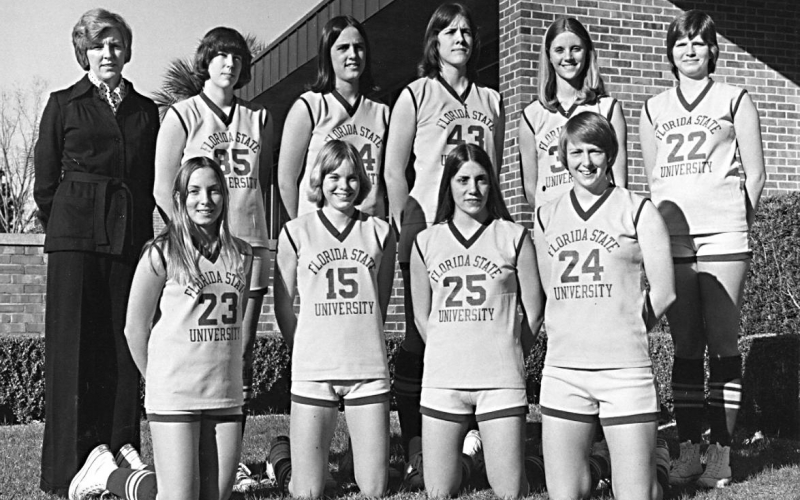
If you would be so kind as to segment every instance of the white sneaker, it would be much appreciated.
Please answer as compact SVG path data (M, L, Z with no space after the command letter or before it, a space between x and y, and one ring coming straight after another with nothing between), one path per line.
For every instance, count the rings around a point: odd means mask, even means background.
M677 460L673 462L670 471L670 485L683 485L696 480L704 473L700 459L700 444L688 440L680 444L680 455Z
M137 450L130 444L125 444L120 448L115 457L115 463L121 468L127 468L135 470L144 470L148 466L143 461Z
M260 484L256 479L252 477L252 473L248 467L243 463L239 463L236 473L232 491L239 493L243 493L251 490Z
M482 440L478 430L470 430L465 437L463 442L462 451L463 454L472 459L472 467L471 472L473 476L480 473L485 469L485 461L482 446Z
M730 466L730 446L721 446L717 443L709 446L706 453L706 466L705 470L699 478L696 484L701 487L710 488L722 488L728 486L731 481L732 472Z
M406 464L403 480L403 488L407 491L418 491L424 489L423 462L422 452L420 451L411 455L411 456Z
M74 477L69 485L68 496L69 500L84 500L87 496L94 495L100 495L105 491L108 480L112 472L118 468L115 462L114 456L106 445L100 445L91 451L86 461L83 466Z

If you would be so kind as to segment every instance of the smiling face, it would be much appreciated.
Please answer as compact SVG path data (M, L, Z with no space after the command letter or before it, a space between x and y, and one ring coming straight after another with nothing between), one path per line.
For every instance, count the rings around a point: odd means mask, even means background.
M90 45L86 51L86 55L89 65L89 70L101 81L105 83L111 88L116 88L120 81L122 70L125 64L126 49L124 43L123 38L119 30L115 28L107 28L100 33L98 40Z
M707 43L702 39L700 34L691 39L684 37L677 40L672 50L672 55L675 66L681 76L693 79L701 79L709 76L709 63L711 59L711 50Z
M239 78L242 68L242 58L238 55L232 53L220 52L209 61L208 68L209 79L211 83L220 88L234 88Z
M486 214L486 205L488 200L490 187L489 174L480 164L474 161L465 161L450 182L450 186L456 210L461 212L475 219L482 219Z
M354 83L358 81L365 68L366 54L366 44L363 38L357 29L353 26L349 26L342 31L334 43L331 48L331 63L337 82L343 82Z
M359 179L354 166L350 161L343 161L338 168L326 174L322 181L322 191L325 201L325 205L342 212L348 213L353 209L355 200L358 195L360 188Z
M471 56L473 44L473 33L466 18L462 16L457 16L447 27L441 30L437 36L438 42L438 50L440 65L449 65L457 68L461 68L466 66Z
M568 141L566 149L567 167L573 179L575 187L579 187L596 194L600 193L606 189L610 184L608 177L608 158L606 152L599 146L582 142L576 142Z
M581 77L584 69L587 55L586 49L582 41L576 34L569 31L565 31L556 36L553 40L548 51L550 62L558 77L571 82Z
M214 171L210 168L200 168L193 172L189 178L187 190L186 207L187 213L191 221L195 223L199 228L209 230L217 223L223 208L223 196L222 191L223 187Z

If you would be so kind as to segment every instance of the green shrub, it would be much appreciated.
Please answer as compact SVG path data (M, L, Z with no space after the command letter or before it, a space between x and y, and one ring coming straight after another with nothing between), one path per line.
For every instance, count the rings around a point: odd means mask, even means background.
M800 333L800 193L793 193L785 196L764 198L759 208L752 232L753 257L752 264L745 289L741 323L743 332L748 335L767 333Z
M0 339L0 421L11 423L27 423L33 420L44 420L44 338L9 337Z

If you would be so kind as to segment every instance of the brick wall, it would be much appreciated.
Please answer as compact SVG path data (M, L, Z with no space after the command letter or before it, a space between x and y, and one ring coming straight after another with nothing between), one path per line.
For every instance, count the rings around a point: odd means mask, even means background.
M800 18L800 7L795 0L780 0L766 3L734 0L668 2L664 0L613 1L588 0L500 0L500 88L506 103L505 167L502 173L502 180L511 211L521 221L531 220L522 192L516 138L520 112L534 98L540 45L546 28L558 17L570 16L579 19L593 37L607 90L622 103L628 128L629 187L642 194L647 191L638 138L638 124L641 107L645 99L675 85L665 52L666 29L676 15L693 8L705 10L716 20L720 57L713 79L745 88L751 95L760 114L767 176L765 195L775 195L800 190L800 80L800 36L795 22Z
M46 256L43 252L43 235L11 234L0 234L0 335L40 336L44 334L44 321L46 278Z

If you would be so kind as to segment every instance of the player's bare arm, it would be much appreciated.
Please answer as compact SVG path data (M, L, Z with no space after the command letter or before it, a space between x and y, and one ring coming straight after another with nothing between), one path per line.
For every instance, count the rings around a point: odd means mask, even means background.
M536 138L534 133L523 116L524 110L520 115L518 126L518 146L521 162L520 162L525 198L532 209L535 205L536 186L538 181L538 157L536 149Z
M308 147L313 129L313 125L310 120L306 106L301 100L297 100L293 105L288 114L285 122L281 144L281 150L278 162L278 185L283 203L291 219L297 218L299 196L302 196L303 187L298 188L298 180L303 168Z
M749 95L745 93L734 118L734 124L740 155L745 176L745 187L748 205L747 210L748 227L752 227L754 217L766 180L760 122L757 110Z
M127 311L125 330L125 334L132 357L142 376L145 377L147 366L148 342L150 337L154 316L167 278L167 274L158 251L151 247L140 259L132 282Z
M279 236L276 258L274 282L275 317L282 335L290 351L293 346L293 341L297 324L297 316L293 307L295 295L297 272L297 256L284 229Z
M620 102L616 101L614 105L614 110L610 122L616 134L618 146L618 153L612 168L615 184L621 187L627 187L627 177L628 173L627 158L627 126L622 107Z
M649 200L643 207L637 226L637 232L645 269L650 287L648 295L650 304L646 324L648 331L654 327L676 299L674 270L671 255L669 234L665 223L655 206Z
M411 286L411 293L415 324L423 341L427 341L427 324L431 309L431 299L432 293L426 267L415 245L411 252L410 260Z
M174 179L181 164L184 149L186 145L187 135L176 112L171 108L165 115L158 133L155 156L155 171L154 196L157 206L170 220L172 217L172 195Z
M393 109L389 129L389 139L386 146L385 165L385 176L391 216L399 230L401 224L403 211L408 197L409 191L405 175L405 171L410 157L416 132L416 118L410 92L403 91L400 95Z
M530 352L539 333L544 317L544 307L545 297L540 278L534 246L529 233L525 232L517 261L517 275L519 294L519 302L523 311L522 336L521 340L523 352L526 356Z

